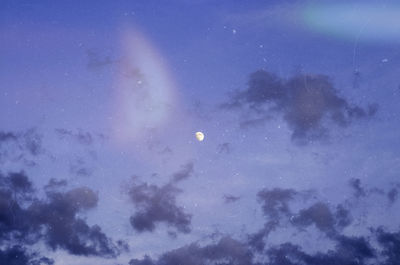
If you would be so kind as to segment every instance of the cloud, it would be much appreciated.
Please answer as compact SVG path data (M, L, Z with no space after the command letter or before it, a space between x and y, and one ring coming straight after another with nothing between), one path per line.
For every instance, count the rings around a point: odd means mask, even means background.
M333 239L334 244L334 248L323 252L318 251L311 254L305 251L301 246L288 242L277 245L272 245L268 247L262 246L262 252L256 255L250 245L228 236L224 236L216 243L212 243L204 246L200 246L196 243L190 244L180 248L164 253L157 259L153 259L147 255L142 259L134 259L130 260L129 265L168 265L177 264L200 265L206 264L215 265L231 265L235 264L258 265L317 265L322 264L331 265L358 264L362 265L371 264L375 264L394 265L398 263L399 257L400 242L398 233L390 233L383 230L377 230L376 234L381 252L379 252L371 245L369 237L359 236L347 236L341 235Z
M351 220L349 212L341 205L338 206L336 212L331 211L330 207L326 204L322 202L317 202L308 208L300 210L298 214L293 218L290 219L294 225L298 227L302 227L309 226L314 224L316 228L330 236L337 234L337 230L350 224Z
M248 235L248 243L250 247L256 251L261 252L264 250L265 246L264 238L268 237L270 233L276 229L279 223L278 221L274 220L265 223L263 228L258 231L258 232Z
M309 206L295 211L290 209L290 203L294 202L298 202L300 198L309 200L310 191L298 191L291 189L283 189L279 188L267 189L266 188L258 192L257 196L258 200L261 205L266 221L263 227L258 232L248 235L248 243L254 250L259 252L263 250L265 246L265 240L271 232L276 231L280 228L290 226L304 231L313 225L321 232L331 238L338 235L341 230L351 224L352 219L349 211L342 204L338 204L334 209L327 204L321 201L315 202ZM314 195L313 198L315 199L318 197Z
M378 194L376 195L384 196L388 199L390 204L396 203L398 196L400 184L398 183L391 183L391 186L386 192L384 188L376 187L368 187L368 185L362 185L361 180L357 178L353 178L349 180L349 184L352 189L353 189L353 194L356 199L360 199L365 197L369 197L373 194Z
M13 141L18 139L18 138L14 133L8 132L0 132L0 142L10 141L11 140Z
M55 131L59 138L63 140L65 139L69 141L73 141L83 145L90 146L94 144L96 140L103 140L107 139L107 136L101 133L96 133L86 132L79 129L75 131L65 129L61 128L57 128L59 129L55 129Z
M229 154L231 151L231 144L227 142L220 144L217 146L217 149L218 153L221 153L219 154L224 153Z
M225 203L232 203L238 201L240 198L240 196L236 196L229 194L225 194L223 197Z
M29 208L29 212L32 224L38 226L45 225L47 230L43 237L46 243L51 249L55 250L59 248L64 249L71 254L76 255L110 257L115 257L118 251L109 238L102 232L98 225L90 226L82 219L77 216L81 213L94 208L97 206L98 198L97 194L87 187L79 187L66 192L50 191L47 192L47 201L35 201Z
M286 243L269 248L266 252L270 262L267 264L280 265L288 265L305 264L309 265L326 264L332 265L355 264L367 264L365 262L371 259L375 256L374 250L365 238L361 237L351 237L341 236L336 240L336 244L334 250L327 251L326 253L317 252L316 254L308 254L302 250L300 246L295 245L291 243Z
M397 200L399 192L398 193L398 189L394 188L392 188L387 194L387 196L390 202L393 203Z
M87 66L88 69L92 70L96 70L108 65L118 62L118 60L114 60L110 58L112 57L107 56L105 57L101 57L99 53L94 50L90 49L89 48L86 52L88 61Z
M241 123L247 126L253 124L257 121L263 122L269 119L271 115L277 115L282 117L287 124L292 133L291 137L293 141L299 144L306 144L311 141L326 139L329 135L329 129L333 124L343 127L349 126L352 122L374 116L377 110L377 105L370 105L365 108L352 104L337 92L328 76L322 75L314 75L302 74L294 76L288 79L284 79L264 70L260 70L251 74L247 86L245 90L235 92L221 107L227 109L241 109L247 116L251 115L252 119L246 119Z
M42 140L43 136L34 129L27 129L29 130L18 132L8 132L0 131L0 163L3 163L7 161L18 162L22 162L28 165L35 165L34 158L44 152L44 149L42 145Z
M60 128L55 130L60 139L66 139L73 140L83 145L89 145L93 144L93 135L88 132L84 132L80 130L76 131L78 132L73 132L73 131Z
M152 260L149 256L145 256L143 260L133 259L129 262L129 265L172 265L181 264L190 265L219 264L252 265L252 254L246 245L226 235L217 242L202 247L195 243L165 253L157 260Z
M119 250L110 239L101 230L98 225L90 226L80 216L87 211L96 207L98 200L97 194L87 187L78 187L64 192L54 190L64 186L53 179L46 187L45 192L46 197L43 200L36 197L32 184L24 172L6 174L0 176L0 244L5 245L11 245L16 241L20 244L31 245L40 241L45 243L51 250L62 249L74 255L93 256L97 256L109 258L119 255Z
M32 192L33 192L33 187L32 183L28 178L25 173L26 172L20 171L22 172L12 172L7 175L9 176L4 176L0 178L0 182L4 185L8 185L15 193L19 193L23 195L26 195Z
M141 259L131 259L128 265L162 265L177 264L200 265L206 264L213 265L231 265L235 264L258 265L318 265L322 264L331 265L357 264L362 265L373 264L394 265L398 263L400 250L400 231L387 231L384 227L372 228L367 228L364 233L354 233L351 228L352 223L351 210L340 204L332 206L319 200L317 194L313 193L311 198L309 191L298 191L291 189L271 188L273 189L262 189L257 195L266 219L265 226L256 233L248 235L241 239L236 239L228 235L219 235L218 238L214 237L211 243L201 245L197 242L163 253L154 258L146 255ZM306 234L290 234L290 242L282 242L276 243L272 240L264 240L272 232L279 234L282 233L287 235L293 229L301 228ZM318 250L304 247L310 245L310 231L315 226L320 247L326 246L326 250ZM358 199L367 199L366 195ZM303 207L304 202L310 206ZM301 243L297 244L292 242L298 242L299 238ZM349 226L351 229L342 229ZM298 210L292 210L290 206ZM350 231L350 235L345 233Z
M385 257L385 261L380 264L389 265L393 265L398 264L398 263L400 259L400 231L396 232L388 232L386 231L381 227L375 231L379 244L383 247L382 253Z
M67 186L67 181L65 180L59 180L52 178L51 178L48 183L49 184L46 184L44 188L45 188L45 190L51 189L50 190L56 189L60 187L64 187Z
M241 241L228 236L224 236L217 242L202 246L196 243L193 243L177 249L164 253L156 260L147 255L142 259L134 259L130 260L129 265L169 265L176 264L199 265L207 264L212 265L262 265L297 265L301 264L308 265L315 265L324 264L328 265L359 264L375 264L379 259L376 252L369 242L367 238L363 237L340 236L335 239L334 249L329 250L325 252L317 252L313 255L306 252L299 246L288 242L281 244L268 247L259 255L255 255L250 246ZM392 257L390 256L384 264L391 265L398 261L397 256ZM388 250L390 255L397 255L395 250ZM387 243L390 244L392 240L390 235ZM394 244L395 248L399 246Z
M350 185L354 190L354 195L357 199L358 198L366 196L366 192L362 186L361 185L361 180L357 178L354 178L349 181Z
M32 228L29 222L29 215L27 211L21 207L21 205L17 202L20 200L24 201L29 199L27 194L23 194L23 196L15 196L19 194L10 187L8 189L4 189L3 186L7 182L3 180L8 177L1 176L2 180L0 192L0 244L3 245L8 242L12 239L17 239L22 242L26 240L27 235L31 233ZM35 241L37 237L35 235L33 241Z
M71 161L69 168L69 172L74 175L81 176L88 176L92 175L94 169L87 165L88 163L82 157L78 157Z
M130 217L130 222L133 228L138 232L153 231L158 223L164 223L169 227L173 227L178 231L184 233L188 233L192 230L190 228L191 220L191 215L185 212L183 208L177 205L176 200L177 195L182 192L175 184L191 176L193 172L193 163L187 163L177 172L172 175L170 182L162 186L158 186L153 184L133 182L129 189L128 193L130 198L137 210L135 214Z
M264 238L268 237L271 232L277 229L281 221L290 218L292 214L288 204L300 193L292 189L283 189L279 188L269 189L265 188L258 192L257 195L258 202L261 203L264 216L268 218L264 225L258 232L248 235L248 244L257 251L263 251L265 245Z
M155 185L150 185L146 183L141 183L139 184L134 184L130 187L129 194L131 200L138 210L134 215L130 217L130 222L133 228L139 232L148 231L152 232L155 228L157 223L166 223L168 226L176 228L179 232L186 233L190 232L191 215L184 212L183 208L176 205L176 195L182 191L171 184L167 184L163 186L159 187Z
M294 198L298 193L297 191L290 189L275 188L270 190L264 189L257 193L257 197L260 203L262 203L262 208L265 216L267 216L273 220L278 219L281 214L290 215L289 202L294 199Z
M19 245L14 245L14 246L4 249L0 249L0 264L15 265L53 265L54 261L46 257L39 257L38 253L32 252L34 253L28 253L25 248Z
M190 162L182 166L181 170L173 174L173 177L172 175L173 182L178 182L184 180L188 178L192 175L194 170L194 166L192 162Z

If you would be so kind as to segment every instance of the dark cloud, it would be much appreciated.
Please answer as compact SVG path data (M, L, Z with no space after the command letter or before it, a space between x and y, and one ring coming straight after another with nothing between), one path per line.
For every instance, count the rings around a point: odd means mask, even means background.
M17 140L18 138L14 133L8 132L0 132L0 142L13 141Z
M0 163L7 161L22 162L28 165L35 165L33 158L44 152L42 144L42 140L43 136L34 129L30 129L20 132L6 132L0 131Z
M98 200L97 194L87 187L80 187L65 192L51 191L47 191L47 201L35 201L28 209L32 225L47 227L46 233L42 236L49 247L54 250L59 249L63 249L74 255L95 256L99 256L108 258L118 256L118 249L111 240L102 232L100 227L96 225L89 226L84 219L78 217L80 214L96 207Z
M349 181L350 185L354 190L354 195L357 199L358 198L366 196L366 192L362 186L361 185L361 180L357 178L358 179L354 179L354 178Z
M385 231L383 228L379 228L370 235L364 236L354 236L338 235L331 238L334 248L330 248L323 252L319 251L310 253L303 249L300 245L296 245L290 242L286 242L278 245L269 244L269 247L264 244L260 245L257 253L254 252L255 248L251 244L240 241L228 236L224 236L217 242L202 246L196 243L190 244L180 248L161 254L158 259L154 259L147 255L142 259L132 259L128 265L168 265L177 264L200 265L206 264L215 265L234 265L238 264L255 265L358 265L378 264L387 265L397 265L400 258L400 232L393 233ZM378 245L371 246L372 237L377 240Z
M48 183L49 184L46 184L44 188L47 189L52 189L50 190L56 189L60 187L68 186L67 185L67 181L63 179L62 180L58 180L53 178L51 178Z
M257 194L258 200L261 204L266 220L264 227L257 232L248 236L248 243L254 250L259 252L263 250L265 246L265 241L271 232L288 225L298 229L304 230L313 225L327 236L331 238L338 235L343 228L351 224L352 220L350 213L341 203L332 209L328 204L318 201L307 207L299 210L297 213L290 209L290 203L295 201L297 202L301 199L310 200L310 195L314 192L308 191L301 192L291 189L287 189L275 188L273 189L263 189ZM314 194L313 199L317 199L317 196Z
M265 244L265 238L273 231L279 226L281 221L290 218L292 214L288 204L300 193L292 189L283 189L279 188L269 189L266 188L258 192L257 197L258 201L261 203L264 216L268 218L262 229L255 233L248 235L248 243L254 250L259 251L263 251Z
M259 252L263 251L265 247L265 243L264 239L268 237L271 232L275 230L278 226L279 222L275 220L273 220L265 223L263 228L261 229L256 233L248 235L248 243L251 248L258 252Z
M45 190L46 199L40 199L35 197L34 190L31 182L23 172L18 173L11 173L7 175L0 175L0 244L10 245L17 240L19 244L31 245L43 240L46 245L52 250L61 249L65 250L71 254L76 255L110 257L114 257L119 253L119 249L114 244L101 230L97 225L90 226L80 216L88 210L95 208L97 206L98 198L97 194L87 187L74 188L65 192L57 191L54 189L62 187L64 183L53 180L47 185Z
M346 209L342 204L339 204L336 208L335 215L336 227L339 228L343 228L349 226L352 222L353 221L352 218L350 211L351 210Z
M333 214L327 205L321 202L319 202L306 209L301 210L298 215L294 218L292 220L294 224L302 226L308 226L314 224L320 230L328 233L334 231L335 220Z
M145 255L143 259L131 259L129 263L129 265L155 265L156 263L156 261L153 261L150 256L146 255Z
M272 247L266 250L270 265L296 265L300 264L309 265L318 265L322 264L327 265L346 265L367 264L366 262L372 259L375 255L373 249L366 239L361 237L348 237L342 236L336 239L335 250L329 250L324 253L318 252L312 255L303 251L302 248L291 243L285 243L278 246Z
M186 233L190 232L191 215L184 212L183 208L176 205L176 196L182 191L169 183L161 187L145 183L135 183L130 187L129 194L132 202L133 202L137 209L136 213L130 218L130 222L133 228L138 232L149 231L153 231L155 228L157 223L164 223L171 227L176 228L179 232Z
M291 220L294 225L300 227L310 226L310 225L314 224L316 228L330 236L337 234L337 230L350 224L351 220L349 212L340 205L337 208L336 212L331 211L330 207L326 204L321 202L317 202L308 208L300 210L298 214L294 216Z
M229 154L231 151L231 144L227 142L220 144L217 146L217 151L218 153L222 153Z
M121 251L127 252L131 251L130 250L129 244L125 241L121 240L117 240L116 243L118 247Z
M142 260L134 259L129 262L129 265L174 265L178 264L193 265L202 265L206 264L215 265L251 265L253 256L251 252L245 244L230 237L228 236L221 238L218 242L201 247L195 243L183 247L163 254L158 260L153 260L146 255Z
M171 180L166 184L161 186L145 183L139 183L135 180L129 188L128 194L129 194L131 200L136 207L137 211L134 215L130 217L130 222L133 228L138 232L153 231L158 223L164 223L169 227L173 227L178 231L184 233L189 233L190 231L191 215L185 212L182 207L177 206L176 201L176 196L183 191L175 186L177 183L190 177L193 173L194 163L190 162L182 166L182 168L171 176ZM169 232L173 235L173 232Z
M367 185L362 185L361 180L357 178L354 178L349 180L349 184L350 186L353 190L354 197L358 199L365 198L363 197L367 198L374 194L382 196L384 196L388 199L390 204L392 204L396 202L398 197L400 184L396 183L391 183L391 187L388 191L383 188L379 187L370 187Z
M290 189L285 189L275 188L270 190L266 189L261 190L257 195L259 202L261 202L264 215L269 217L272 219L277 219L281 214L286 215L290 215L289 202L294 199L294 196L298 194L297 191Z
M46 257L39 257L38 253L28 253L25 248L19 245L15 245L11 247L4 249L0 249L0 264L9 265L53 265L54 261Z
M390 203L394 203L397 200L399 192L397 188L392 188L387 194L388 200L389 198Z
M182 166L181 170L173 174L172 179L174 182L178 182L184 180L188 178L192 175L194 170L194 166L192 162L190 162Z
M46 243L51 249L55 250L59 248L64 249L70 253L75 255L113 257L117 256L117 250L109 238L102 232L98 225L90 226L82 219L77 216L82 213L97 206L98 198L97 194L87 187L83 187L70 190L66 192L47 191L47 201L36 201L28 208L32 225L43 225L48 229L43 236Z
M374 249L365 237L358 237L340 236L334 239L334 248L325 252L317 252L314 254L310 254L304 251L302 247L289 242L278 245L273 245L267 248L262 247L263 252L256 255L250 246L226 235L217 242L202 246L195 243L164 253L157 259L153 259L147 255L142 259L132 259L128 265L169 265L176 264L199 265L209 264L212 265L303 265L357 265L377 264L380 259ZM394 248L389 254L395 256L389 256L385 254L387 262L384 265L394 265L398 260ZM391 242L392 238L387 239ZM397 247L397 244L391 246Z
M32 183L28 178L25 173L26 172L20 171L22 172L12 172L7 175L9 176L2 176L1 181L4 186L8 185L14 192L23 194L24 195L28 194L32 192L33 192L33 187Z
M247 235L244 240L237 240L229 236L219 235L220 241L213 237L213 243L201 246L197 243L190 244L174 250L163 253L155 259L147 255L142 259L132 259L128 265L161 265L178 264L201 265L205 264L216 265L232 265L236 264L257 265L365 265L373 264L396 265L400 259L400 232L390 232L381 227L374 229L368 229L364 235L346 235L343 228L352 225L352 218L348 209L342 204L334 206L318 201L318 196L313 192L312 199L309 192L300 192L290 189L262 189L257 196L267 220L262 228L256 233ZM275 244L267 239L270 233L283 231L287 232L292 228L301 228L307 233L314 227L318 228L314 231L322 233L318 240L321 240L321 246L327 245L327 249L323 251L317 251L303 248L308 244L297 245L291 242L286 242ZM310 199L314 201L309 207L299 208L299 202L307 203ZM294 215L290 207L293 202L298 209ZM307 243L307 237L303 237L301 242ZM305 199L300 202L299 198Z
M292 140L300 144L305 144L313 140L320 140L328 137L330 124L334 124L344 127L349 126L354 121L371 117L377 112L377 105L371 105L364 109L351 103L339 94L328 77L323 75L309 75L303 74L297 75L286 80L264 70L260 70L250 75L248 86L245 90L234 93L228 102L222 105L223 108L238 108L247 111L246 115L253 114L250 120L246 119L241 122L248 125L253 123L258 120L263 121L267 120L271 114L280 114L288 125L292 132Z
M384 230L384 228L380 227L375 232L379 243L383 248L382 253L385 258L384 262L380 263L383 265L395 265L399 263L400 259L400 232L389 232Z
M33 230L29 221L29 213L26 209L22 208L22 203L31 201L33 189L30 184L24 184L22 189L13 182L13 176L20 175L20 178L25 178L22 173L13 173L8 175L0 175L0 243L3 243L13 238L21 240L25 239L25 236L29 234ZM21 181L25 183L31 183L28 181ZM25 191L21 193L22 190Z
M223 197L225 203L232 203L238 201L240 198L240 196L236 196L229 194L225 194Z

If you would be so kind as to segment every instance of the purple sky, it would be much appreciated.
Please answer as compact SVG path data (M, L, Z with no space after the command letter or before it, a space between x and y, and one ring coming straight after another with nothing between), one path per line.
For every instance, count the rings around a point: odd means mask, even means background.
M394 1L257 1L176 0L168 1L4 1L0 5L0 264L131 265L223 265L245 265L398 264L400 257L399 199L400 141L399 101L400 93L400 20L397 16L400 6ZM204 141L196 141L196 131L204 132Z

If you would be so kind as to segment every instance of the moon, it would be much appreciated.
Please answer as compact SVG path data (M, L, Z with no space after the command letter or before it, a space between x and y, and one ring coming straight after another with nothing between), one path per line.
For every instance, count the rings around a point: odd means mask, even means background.
M196 132L195 135L197 140L199 141L203 141L204 139L204 134L201 132Z

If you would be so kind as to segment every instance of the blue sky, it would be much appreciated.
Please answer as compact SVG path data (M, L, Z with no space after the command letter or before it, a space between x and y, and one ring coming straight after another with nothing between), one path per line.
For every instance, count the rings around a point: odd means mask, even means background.
M0 261L6 264L127 264L132 265L199 264L254 264L277 265L312 264L396 264L400 247L399 216L399 105L400 22L396 15L400 6L392 1L251 1L175 0L159 1L4 1L0 4L0 210ZM198 130L206 134L203 142L196 141L195 134Z

